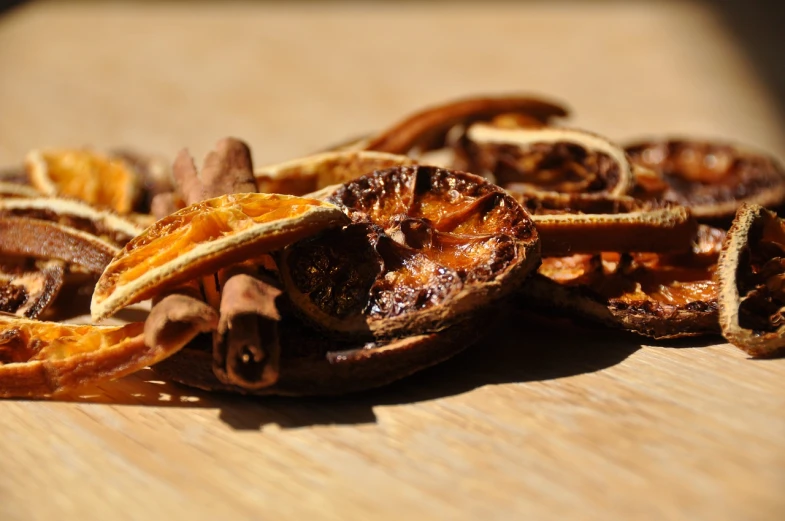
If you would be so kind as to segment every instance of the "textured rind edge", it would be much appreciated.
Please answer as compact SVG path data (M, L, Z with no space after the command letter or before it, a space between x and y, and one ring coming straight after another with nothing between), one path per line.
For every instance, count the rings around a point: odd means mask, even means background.
M91 317L96 322L110 316L126 306L142 300L139 296L148 293L150 289L165 280L167 276L178 271L196 261L214 259L238 249L248 246L259 240L261 249L256 253L268 252L260 242L265 238L279 238L291 233L294 240L302 238L297 232L306 228L311 229L315 233L333 224L345 223L349 220L337 206L313 206L304 214L284 220L258 224L229 237L200 245L169 263L151 270L129 284L116 286L106 297L99 291L102 287L100 278L91 300Z
M88 384L119 378L162 360L173 353L177 349L168 349L164 346L152 348L145 347L143 336L144 322L136 322L120 326L90 326L53 323L58 327L70 328L88 327L109 331L121 329L128 329L128 336L119 343L98 350L75 354L62 359L36 360L18 363L0 364L0 398L19 397L41 397L50 396ZM0 314L0 329L11 327L16 323L38 324L45 328L47 322L19 318L5 314Z
M41 194L47 196L53 196L57 194L57 189L55 185L44 173L48 171L48 166L43 156L44 150L35 149L28 152L25 157L25 169L31 184Z
M623 148L604 137L588 131L558 127L549 127L526 129L512 129L500 128L484 123L475 123L468 128L467 137L472 141L479 143L487 143L521 145L532 145L538 143L551 143L566 142L575 143L591 150L607 154L620 165L620 180L607 194L616 196L628 194L635 187L635 180L630 160Z
M578 318L583 318L615 328L660 340L720 333L716 310L698 311L678 310L672 314L662 316L635 312L629 310L617 311L583 294L575 288L566 287L540 274L534 274L527 281L517 295L517 302L538 312L549 309L566 310Z
M723 244L718 260L717 277L719 285L719 318L723 336L731 343L754 357L766 357L782 351L785 347L785 326L781 326L776 332L765 335L756 335L740 326L738 308L740 297L736 281L741 252L746 248L750 229L755 221L765 217L778 218L776 214L756 204L744 203L739 209Z
M382 161L400 162L401 165L411 165L416 163L414 159L401 155L375 151L350 148L319 153L301 158L265 166L254 169L254 176L257 180L263 177L274 179L285 177L286 172L295 169L302 169L308 174L316 174L321 166L328 162L344 159L349 160L355 158Z

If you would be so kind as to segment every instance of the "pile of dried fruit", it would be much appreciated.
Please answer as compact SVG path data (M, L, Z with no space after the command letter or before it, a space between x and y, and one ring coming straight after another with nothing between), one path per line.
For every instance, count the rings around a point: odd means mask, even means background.
M785 224L773 211L785 203L785 171L770 157L729 145L685 140L642 143L623 148L600 136L559 125L555 120L568 114L565 108L532 98L471 98L425 110L379 133L304 159L253 169L249 147L234 138L220 140L199 171L188 153L182 150L169 170L165 162L118 152L100 153L86 150L32 151L23 170L0 183L0 396L47 396L128 374L149 365L167 378L198 387L258 394L337 394L379 386L441 361L472 344L506 306L593 320L654 338L722 333L729 341L757 358L785 353ZM50 321L77 307L78 295L92 295L91 314L97 322L136 302L153 299L146 322L114 326L74 325Z

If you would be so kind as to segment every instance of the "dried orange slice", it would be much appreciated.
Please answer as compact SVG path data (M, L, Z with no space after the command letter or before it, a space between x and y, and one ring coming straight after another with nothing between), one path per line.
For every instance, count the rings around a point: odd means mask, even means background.
M785 350L785 221L759 205L745 204L739 210L731 227L719 258L718 276L719 284L720 321L723 334L730 342L753 356L760 357L783 354Z
M365 146L367 150L371 150L396 154L406 154L417 148L421 152L444 147L447 134L454 127L462 125L466 126L477 121L488 120L500 114L523 114L539 122L546 122L556 117L565 117L568 111L563 107L540 99L523 96L501 96L499 97L479 97L465 99L427 108L408 117L372 138Z
M674 139L639 143L627 146L626 150L634 161L659 173L667 184L662 197L688 207L697 218L704 220L717 220L730 221L742 203L754 203L769 207L781 205L785 200L785 169L772 158L763 154L725 143L691 140Z
M54 222L97 236L118 246L122 246L145 229L126 218L121 217L110 211L97 209L81 201L50 197L33 197L21 199L0 199L0 216L24 217Z
M561 193L599 193L618 196L627 194L634 187L634 177L631 165L623 149L606 138L586 131L556 127L540 126L508 128L485 123L476 123L468 128L462 145L471 171L485 176L511 192L520 194Z
M0 262L0 311L28 318L36 318L47 309L57 296L64 283L64 264L60 261L31 262L27 259L12 262L12 259L7 258Z
M537 310L548 309L565 310L572 314L655 338L670 338L719 333L717 294L714 272L724 236L723 230L701 226L692 251L680 254L626 254L610 253L544 258L537 274L529 279L521 290L519 303Z
M172 287L196 278L217 272L220 268L277 249L328 227L345 223L347 219L338 208L331 204L316 200L276 194L237 194L223 196L196 203L160 220L130 242L112 261L99 279L92 299L91 310L94 319L98 320L111 315L123 307L149 298L163 288Z
M328 186L347 182L370 172L396 166L410 165L415 162L406 156L368 151L339 151L319 154L256 169L254 173L259 192L303 195L318 191Z
M530 196L526 197L518 195L518 199L530 213L540 235L542 256L561 256L580 253L625 252L668 252L689 250L699 226L686 208L675 204L656 200L642 201L626 196L546 194L536 197Z
M531 220L521 206L503 190L478 176L431 167L415 166L377 171L341 186L327 199L344 208L354 223L342 229L331 230L292 245L283 252L279 267L282 279L292 302L309 321L330 333L381 338L440 330L467 317L514 290L534 267L539 257L539 240Z
M45 259L58 259L79 266L93 273L100 273L119 250L116 246L91 234L53 222L23 217L0 217L0 254Z
M48 151L32 150L26 157L26 167L31 184L43 195L53 196L58 195L76 198L96 206L112 209L122 214L131 212L140 193L140 183L138 175L128 163L121 159L88 150L52 150Z
M143 337L144 323L133 323L118 327L61 324L23 319L0 314L0 397L41 397L75 389L84 384L117 378L159 361L170 353L165 347L150 349L145 347Z

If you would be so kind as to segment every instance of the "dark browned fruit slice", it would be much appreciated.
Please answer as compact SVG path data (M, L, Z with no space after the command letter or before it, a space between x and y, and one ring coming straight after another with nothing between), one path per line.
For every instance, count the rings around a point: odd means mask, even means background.
M312 330L292 317L282 322L279 330L281 345L278 378L274 384L263 388L250 388L223 384L213 373L213 360L210 337L201 337L173 356L152 367L162 377L202 389L261 395L338 395L382 386L443 361L466 348L479 339L481 332L486 329L474 321L458 324L439 332L388 340L360 341L326 339L320 331Z
M538 236L527 213L510 195L478 176L431 167L397 167L375 172L341 186L327 200L345 209L354 223L342 229L332 230L288 247L283 253L279 267L289 297L302 314L315 324L329 332L377 338L439 331L516 289L540 258Z
M689 207L693 215L702 220L730 221L742 203L746 202L771 207L785 203L785 170L773 158L729 144L705 141L672 139L639 143L627 146L626 150L634 161L658 172L668 185L662 197Z
M468 128L462 141L463 153L468 163L468 170L487 177L511 192L523 195L534 195L549 193L627 195L634 186L634 177L630 163L623 149L603 137L586 131L556 127L538 126L509 128L485 123L477 123Z
M93 273L101 273L119 250L116 246L91 234L53 222L23 217L0 217L0 254L22 257L32 257L40 259L58 259L81 267Z
M28 318L36 318L42 314L54 300L62 287L64 282L64 263L60 261L46 261L32 262L26 259L17 260L11 259L5 259L0 262L0 311Z
M689 249L697 233L698 225L685 208L674 204L656 200L644 201L622 196L616 197L603 195L561 194L522 197L518 193L516 197L530 213L540 236L542 256L561 256L579 253L599 253L612 251L661 252L685 251Z
M577 255L544 259L537 275L530 278L521 290L519 302L525 306L537 309L548 308L560 310L654 338L673 338L719 332L717 294L717 285L713 277L724 234L723 230L702 226L691 252L670 255L633 253L629 254L605 253L601 255Z
M256 169L254 173L259 193L276 193L302 196L322 189L328 186L350 181L371 172L396 166L412 165L415 161L405 156L369 151L337 151L319 154Z
M758 205L745 204L740 209L728 233L719 258L718 276L719 284L720 322L723 334L730 342L755 357L762 357L785 354L785 221Z
M366 149L397 154L406 154L415 149L425 151L444 147L447 134L453 127L461 125L466 126L477 121L488 120L500 114L523 114L536 121L544 123L556 117L563 117L567 115L567 111L564 107L536 98L516 96L506 97L481 97L465 99L427 108L410 116L377 135L364 145Z

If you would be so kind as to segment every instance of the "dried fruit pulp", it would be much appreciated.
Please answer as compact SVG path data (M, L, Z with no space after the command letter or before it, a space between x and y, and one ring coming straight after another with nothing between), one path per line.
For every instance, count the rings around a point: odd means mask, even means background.
M763 332L774 332L785 324L785 222L775 218L769 218L755 223L750 231L749 244L746 255L742 255L742 265L737 273L739 290L741 297L739 309L739 325L746 329Z

